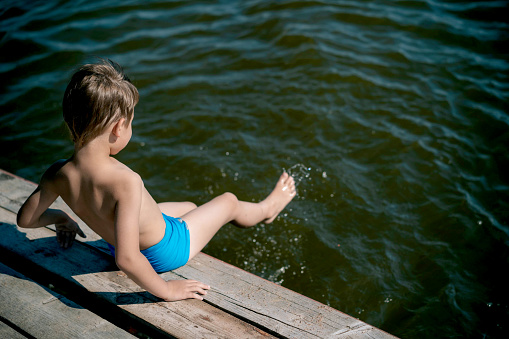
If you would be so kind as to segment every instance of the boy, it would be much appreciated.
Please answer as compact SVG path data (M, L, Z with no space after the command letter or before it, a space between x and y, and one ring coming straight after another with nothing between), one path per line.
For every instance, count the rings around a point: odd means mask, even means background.
M32 228L55 224L59 244L66 249L71 245L76 235L85 236L75 221L63 211L48 208L58 196L94 231L106 241L114 252L117 266L140 286L156 296L168 301L173 301L191 298L202 300L210 287L200 282L191 280L165 281L156 273L171 270L184 265L200 251L223 225L229 222L241 227L250 227L262 222L271 223L296 194L294 179L284 171L274 189L266 199L258 203L239 201L232 193L226 193L199 207L189 202L170 202L157 204L145 188L139 175L112 157L124 148L131 138L134 108L140 98L138 92L116 62L104 62L84 65L74 74L65 92L63 103L63 116L73 138L75 150L71 158L55 162L44 174L38 187L22 206L17 216L17 222L20 227Z

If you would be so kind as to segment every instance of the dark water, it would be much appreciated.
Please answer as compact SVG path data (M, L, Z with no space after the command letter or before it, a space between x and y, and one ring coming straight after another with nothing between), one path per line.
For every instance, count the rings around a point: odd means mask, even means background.
M509 262L509 1L397 1L383 0L361 1L105 1L0 1L0 167L35 181L52 161L69 156L73 149L61 120L61 97L74 67L97 56L108 57L122 64L142 94L136 111L133 140L118 158L141 174L149 191L159 200L191 200L200 204L225 191L233 191L244 200L261 199L269 192L283 167L299 177L298 197L275 223L244 231L226 225L204 252L338 309L404 338L462 337L485 338L507 337L509 330L508 266Z

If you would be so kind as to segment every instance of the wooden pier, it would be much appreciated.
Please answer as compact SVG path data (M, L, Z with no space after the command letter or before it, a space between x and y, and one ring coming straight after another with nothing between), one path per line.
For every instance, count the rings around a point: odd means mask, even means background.
M52 206L66 211L78 221L87 238L77 240L70 249L61 249L56 242L54 228L23 229L16 226L16 214L21 205L37 186L33 183L1 170L0 172L0 338L173 338L312 338L394 338L393 336L346 314L202 253L181 268L161 275L164 279L195 279L209 284L211 288L204 301L190 300L175 302L164 302L140 288L116 267L105 242L92 231L59 199Z

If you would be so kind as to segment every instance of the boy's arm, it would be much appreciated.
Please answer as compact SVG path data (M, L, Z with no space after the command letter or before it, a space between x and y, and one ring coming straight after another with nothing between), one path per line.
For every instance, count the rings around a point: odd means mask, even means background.
M191 280L181 280L165 281L156 273L147 259L140 251L139 244L139 223L143 184L140 177L134 173L124 173L122 180L125 182L121 185L117 185L118 189L117 194L117 202L115 214L116 262L119 268L123 271L134 281L140 286L156 296L167 301L173 301L191 298L203 300L200 294L206 294L205 289L210 288L199 282Z
M18 212L17 217L17 225L24 228L36 228L45 226L55 224L57 231L57 240L62 247L66 248L71 245L77 233L83 238L85 235L76 222L66 213L57 209L49 209L49 206L58 198L58 194L52 190L53 178L56 170L62 166L56 163L47 170L44 174L39 185L22 206Z

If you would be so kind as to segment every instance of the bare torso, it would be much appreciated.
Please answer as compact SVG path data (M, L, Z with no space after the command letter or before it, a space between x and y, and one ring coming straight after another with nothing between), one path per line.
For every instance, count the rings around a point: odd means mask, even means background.
M115 211L117 203L116 192L117 185L122 184L114 180L120 173L139 176L123 164L113 158L108 158L109 162L101 164L79 163L71 159L64 161L60 161L55 164L56 170L53 182L55 193L59 194L69 207L96 233L109 243L115 245ZM157 204L144 186L140 177L139 181L142 186L141 192L141 202L139 218L139 241L141 251L157 243L163 238L165 230L165 223L160 210Z

